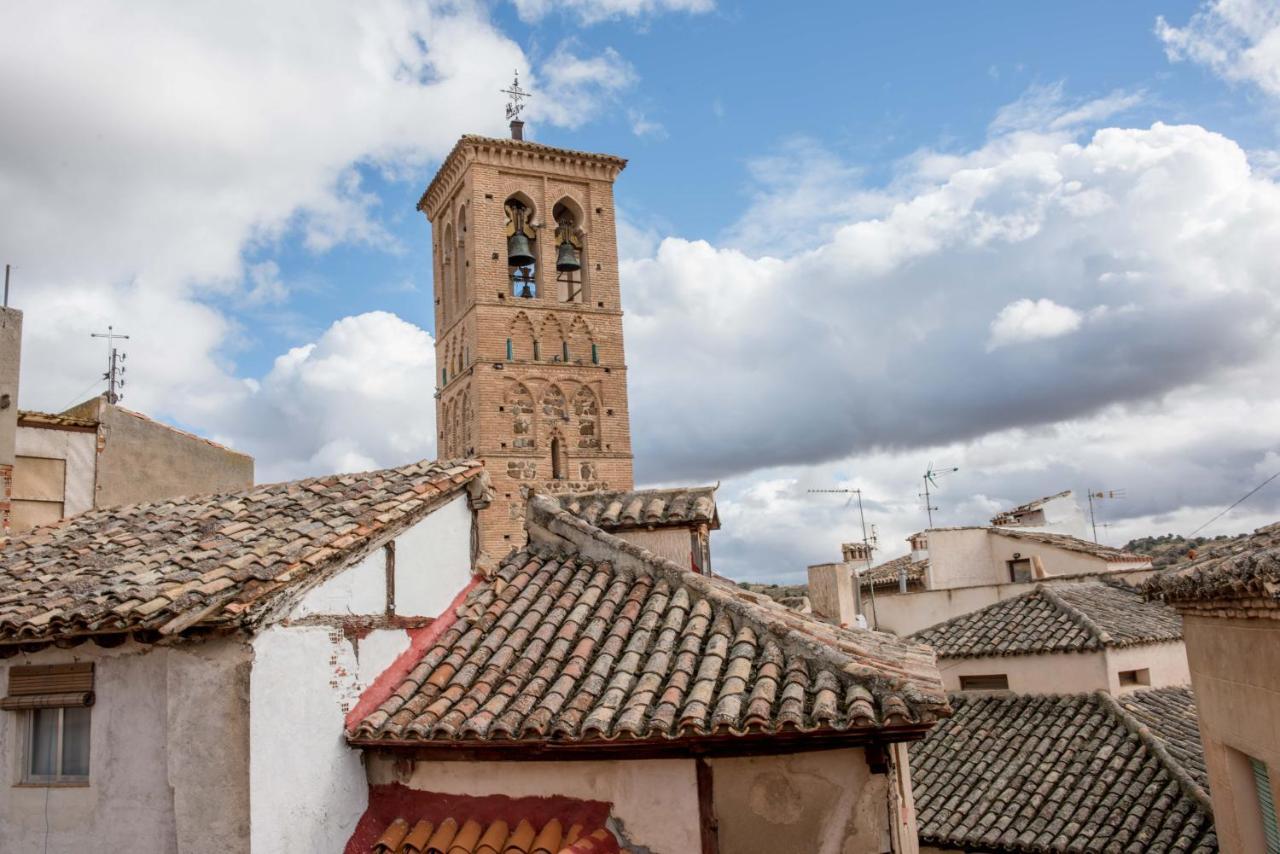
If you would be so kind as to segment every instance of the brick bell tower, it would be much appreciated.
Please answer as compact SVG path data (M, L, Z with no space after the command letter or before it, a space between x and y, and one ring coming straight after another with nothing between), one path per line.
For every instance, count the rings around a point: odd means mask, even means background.
M615 156L560 149L523 140L520 121L512 121L512 139L462 136L429 185L418 206L431 222L434 276L438 457L476 456L486 462L497 498L480 516L481 547L495 559L524 544L522 485L553 493L633 489L633 478L612 184L627 162Z

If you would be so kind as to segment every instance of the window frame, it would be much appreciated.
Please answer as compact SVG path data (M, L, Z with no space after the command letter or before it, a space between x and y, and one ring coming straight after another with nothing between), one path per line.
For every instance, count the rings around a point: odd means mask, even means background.
M991 674L965 674L959 676L959 690L963 692L1010 692L1008 673L993 673ZM1004 684L1000 687L980 687L973 684L977 681L986 679L989 683L998 679L1002 679ZM966 681L970 681L970 686L966 687Z
M70 787L90 785L92 770L92 706L85 706L86 718L88 750L87 768L84 774L68 774L63 772L65 737L65 718L68 707L59 706L27 709L23 713L23 737L19 785L34 787ZM40 775L33 772L36 718L39 712L53 709L57 712L57 723L55 735L54 775Z

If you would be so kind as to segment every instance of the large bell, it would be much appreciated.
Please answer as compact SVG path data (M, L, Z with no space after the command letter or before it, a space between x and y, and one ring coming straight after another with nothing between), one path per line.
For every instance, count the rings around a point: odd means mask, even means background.
M523 232L518 231L507 238L508 250L508 263L510 267L523 267L533 265L535 260L528 237Z
M556 270L560 272L570 272L579 270L581 266L578 250L574 247L572 243L567 240L559 244L557 252Z

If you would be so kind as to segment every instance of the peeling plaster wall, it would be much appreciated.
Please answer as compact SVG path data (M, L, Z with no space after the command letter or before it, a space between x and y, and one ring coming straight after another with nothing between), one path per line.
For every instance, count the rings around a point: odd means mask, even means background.
M402 773L396 771L394 758L370 753L367 757L369 783L376 785L397 782L414 789L441 793L480 796L501 795L512 797L558 795L573 798L611 802L613 816L620 821L630 842L653 854L696 854L701 848L695 761L687 759L537 761L521 762L474 761L416 761ZM730 854L764 849L726 847L722 835L721 851ZM809 851L802 847L779 851Z
M245 849L248 835L248 757L246 696L248 656L243 644L215 640L206 644L165 648L131 643L107 650L88 643L70 650L49 649L9 659L0 664L0 681L7 681L8 666L94 661L96 701L90 717L90 784L76 787L20 787L24 714L0 711L0 751L8 777L0 804L0 852L47 851L51 854L110 851L200 854ZM47 802L49 834L44 834Z
M713 776L714 807L719 823L719 848L727 854L747 854L771 852L804 852L808 854L877 854L890 850L889 774L872 775L860 747L789 755L710 759ZM679 850L697 852L697 846Z

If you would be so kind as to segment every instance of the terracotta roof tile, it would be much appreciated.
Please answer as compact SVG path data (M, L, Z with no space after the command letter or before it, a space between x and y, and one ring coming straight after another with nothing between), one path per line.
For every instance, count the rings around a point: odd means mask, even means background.
M1088 851L1192 852L1202 854L1219 850L1208 796L1195 771L1184 767L1180 757L1203 756L1194 727L1186 729L1184 716L1195 713L1188 688L1130 693L1122 705L1105 693L1071 696L996 696L952 695L955 714L910 748L910 766L922 844L965 850L1033 852L1043 854ZM1172 707L1176 724L1162 727L1178 750L1126 709L1135 705L1164 720L1164 708ZM1185 697L1175 703L1166 699L1178 691ZM1145 695L1161 693L1154 701Z
M588 523L609 531L627 528L644 527L684 526L695 523L708 523L713 530L720 528L715 499L716 486L704 486L615 492L599 492L564 495L560 500L562 506Z
M605 827L585 828L580 824L575 824L565 833L559 819L553 818L538 827L525 818L520 819L514 828L504 819L482 820L472 817L448 817L441 820L432 833L433 823L427 820L418 820L410 831L410 821L400 817L393 820L369 850L374 854L619 854L617 839Z
M547 498L533 497L527 512L532 528L554 530L559 549L536 544L509 558L493 578L474 588L459 608L457 619L429 648L389 698L354 726L348 738L360 744L432 743L494 746L683 739L715 734L749 735L794 731L840 731L927 725L948 712L931 650L885 634L840 628L793 611L728 583L692 573L580 521Z
M863 588L868 589L874 586L876 589L899 586L903 568L905 569L909 588L913 587L917 588L922 585L925 573L929 565L928 559L912 560L911 554L907 554L880 564L867 571L860 573L858 577Z
M1037 585L1033 590L917 632L910 638L933 647L940 659L1092 651L1151 643L1176 641L1182 638L1181 619L1175 611L1164 604L1145 601L1136 591L1123 584L1097 581Z
M1112 562L1150 563L1150 557L1106 546L1065 534L1026 530L996 526L985 528L995 534L1009 538L1037 542L1063 549L1090 555Z
M169 634L200 626L248 626L269 610L283 591L302 580L318 579L372 542L416 521L434 505L420 501L416 489L425 484L451 493L465 489L478 507L489 499L488 477L478 461L437 462L425 461L397 468L258 486L243 492L180 498L95 510L11 537L0 552L0 644L49 640L65 635L121 632L144 629ZM373 521L369 511L378 505L391 509L385 521Z
M1280 522L1257 529L1250 537L1233 540L1216 548L1211 546L1205 554L1194 561L1161 571L1146 582L1144 590L1149 596L1162 599L1185 613L1201 613L1210 615L1280 619Z

